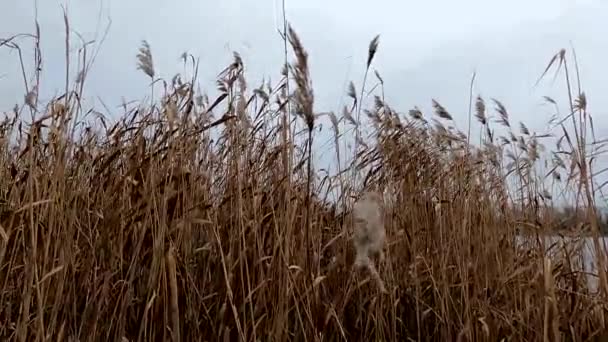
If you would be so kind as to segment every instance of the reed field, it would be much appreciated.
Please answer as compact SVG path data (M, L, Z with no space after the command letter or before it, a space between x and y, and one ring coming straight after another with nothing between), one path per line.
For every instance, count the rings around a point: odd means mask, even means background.
M381 37L360 43L368 52L366 78L353 81L348 88L349 103L340 113L317 112L305 43L290 26L284 35L286 66L278 65L282 78L259 85L246 82L243 61L239 55L218 75L216 97L197 86L195 57L183 55L192 75L156 80L153 45L135 46L133 64L153 82L148 100L127 107L119 118L103 114L103 108L87 108L82 102L91 54L83 46L77 55L66 53L66 64L83 66L78 75L67 75L64 93L47 102L38 100L39 65L44 58L37 34L2 38L0 48L21 51L34 45L35 64L31 71L23 68L24 103L3 112L0 134L0 339L14 341L600 341L606 327L608 285L604 249L595 260L597 275L584 273L581 248L572 237L587 236L597 249L601 242L597 199L599 186L593 167L603 148L602 137L596 137L572 50L556 50L538 76L555 76L569 107L561 109L562 117L551 118L552 132L533 132L523 123L513 122L501 101L471 93L469 120L456 125L449 110L433 99L433 113L408 108L396 109L384 100L383 76L373 68L375 55L382 52ZM339 170L329 173L314 162L320 119L331 123L331 150ZM558 197L581 213L566 227L558 220ZM571 236L566 244L546 244L544 238L559 226ZM526 249L514 241L523 233L531 239ZM588 285L589 276L598 280L595 290Z

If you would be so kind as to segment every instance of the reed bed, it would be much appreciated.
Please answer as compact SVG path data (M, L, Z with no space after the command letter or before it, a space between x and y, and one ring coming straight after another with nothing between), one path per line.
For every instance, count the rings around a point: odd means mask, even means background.
M144 42L137 57L138 67L157 85L149 100L126 108L120 117L108 117L81 104L89 63L83 46L76 62L66 52L66 66L73 62L83 66L75 83L66 75L66 92L44 104L38 100L39 77L33 77L22 105L6 113L0 132L0 339L20 341L165 341L501 341L583 341L598 338L605 329L607 288L603 252L598 259L598 292L587 287L587 275L577 269L580 251L565 243L557 253L541 237L553 229L554 196L570 192L571 205L585 209L574 230L590 232L599 247L592 162L602 145L591 135L593 127L585 95L573 78L572 64L565 49L556 54L545 71L556 69L564 82L571 115L555 119L553 135L531 132L525 125L511 122L507 108L500 101L471 95L469 131L458 130L451 113L437 101L433 101L434 113L398 112L383 99L384 84L380 73L348 87L351 103L340 113L321 113L314 108L314 94L305 45L290 27L284 37L289 49L281 80L253 87L244 80L244 62L239 55L217 77L217 98L198 91L196 76L176 75L172 80L156 80L152 48ZM332 123L335 159L347 167L328 174L315 165L313 143L319 134L315 129L323 115ZM1 48L18 49L25 39L33 39L37 66L42 61L38 35L0 40ZM378 36L370 43L366 70L372 72L375 54L382 52ZM535 243L527 249L519 248L514 239L525 228ZM553 152L543 147L543 140L553 137L557 143ZM193 56L183 56L195 75L198 66ZM353 140L356 151L344 150L343 142ZM374 193L375 205L367 204L365 193Z

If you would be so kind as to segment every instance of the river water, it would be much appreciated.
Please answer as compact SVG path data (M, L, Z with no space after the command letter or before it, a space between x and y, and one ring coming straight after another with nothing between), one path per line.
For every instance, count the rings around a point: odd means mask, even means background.
M592 237L563 237L555 235L556 236L545 236L543 242L546 253L555 263L565 256L567 251L571 256L576 254L577 258L571 258L573 271L580 271L585 272L590 292L594 292L598 290L597 262L596 260L597 254L594 246ZM535 237L531 236L518 236L516 241L519 246L526 249L538 247L538 243ZM604 251L608 250L608 237L602 237L600 240L600 248L603 242Z

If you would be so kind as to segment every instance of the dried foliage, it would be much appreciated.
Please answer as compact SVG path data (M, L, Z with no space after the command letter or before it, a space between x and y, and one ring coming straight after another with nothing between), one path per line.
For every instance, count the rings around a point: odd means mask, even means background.
M599 287L591 288L580 266L581 249L573 242L558 248L544 244L543 236L556 228L554 199L567 198L581 211L564 229L599 237L589 142L585 141L591 120L583 93L571 95L572 128L565 119L557 127L559 150L547 154L542 147L543 135L520 123L521 137L512 131L505 105L494 99L500 127L496 132L483 99L477 96L475 109L483 137L481 146L469 145L467 136L452 126L455 117L437 101L431 102L438 119L431 125L417 107L404 116L393 110L380 94L371 108L363 108L365 84L348 86L353 108L346 107L340 120L330 112L337 160L349 154L340 151L349 129L367 128L370 135L356 134L358 147L350 165L333 174L314 169L311 160L312 135L316 117L306 50L292 28L284 37L290 41L295 57L276 84L265 83L250 92L243 73L245 63L238 54L217 80L219 94L214 98L197 90L197 80L180 75L165 84L160 100L131 107L125 104L122 115L112 120L95 109L84 110L82 87L76 87L45 105L36 96L40 84L26 85L25 103L6 115L0 126L0 336L1 340L97 340L148 341L275 340L419 341L586 340L604 330L605 296L608 292L602 257L598 258ZM153 80L155 75L150 48L145 42L137 57L138 67ZM309 129L299 132L286 117L292 108ZM378 51L378 36L369 43L367 70ZM373 266L380 289L368 273L356 270L355 264ZM523 232L534 238L526 249L516 242ZM565 52L555 55L553 61L567 68ZM16 49L17 43L6 39L0 46ZM368 124L352 113L367 113ZM352 198L367 193L354 208ZM77 80L82 84L87 73L82 69ZM359 189L355 177L361 177L365 189ZM89 65L84 52L78 65ZM339 193L338 200L329 201L329 193Z

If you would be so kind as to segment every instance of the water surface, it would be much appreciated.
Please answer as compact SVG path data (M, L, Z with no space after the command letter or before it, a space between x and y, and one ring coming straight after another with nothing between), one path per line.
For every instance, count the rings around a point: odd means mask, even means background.
M543 242L546 253L552 260L556 262L565 256L567 250L567 253L578 256L572 260L571 265L574 271L581 271L586 273L586 277L588 281L588 285L591 292L596 292L598 285L596 253L592 237L572 237L554 235L543 237ZM516 243L523 248L534 248L538 246L537 238L529 235L525 236L521 235L517 237ZM600 248L603 248L604 254L608 247L608 237L600 237Z

